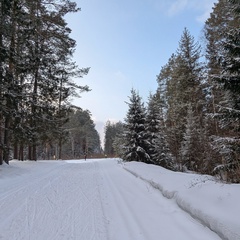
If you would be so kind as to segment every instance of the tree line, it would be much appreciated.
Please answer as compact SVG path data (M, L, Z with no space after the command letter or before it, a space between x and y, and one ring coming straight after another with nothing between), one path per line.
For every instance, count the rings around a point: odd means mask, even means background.
M78 109L77 111L72 111L69 117L69 121L64 125L64 131L66 132L66 136L62 145L62 159L76 159L83 158L86 154L87 158L100 156L102 153L101 143L99 134L95 128L95 124L91 118L91 113L87 110Z
M0 5L0 165L4 162L8 163L11 157L22 160L26 158L30 160L37 160L39 149L43 149L48 145L57 145L59 149L57 158L61 158L62 146L64 140L66 136L65 125L73 111L73 107L70 102L70 96L77 96L83 91L89 91L88 86L81 86L73 82L73 78L80 78L88 73L89 68L80 69L72 59L76 44L75 40L69 37L71 30L68 26L64 18L66 14L73 13L80 10L75 3L68 0L57 1L53 0L1 0Z
M204 36L203 38L204 48L196 41L189 31L185 28L180 39L178 48L161 70L157 77L158 88L154 94L150 94L146 107L137 91L132 89L128 104L129 108L120 133L116 134L112 145L116 154L127 161L140 161L159 165L177 171L192 171L209 174L218 174L222 179L233 182L240 182L240 68L240 2L235 0L219 0L214 6L212 12L203 29ZM110 149L108 142L112 141L105 135L105 149ZM105 133L109 132L111 126L106 125ZM119 126L113 124L117 130Z

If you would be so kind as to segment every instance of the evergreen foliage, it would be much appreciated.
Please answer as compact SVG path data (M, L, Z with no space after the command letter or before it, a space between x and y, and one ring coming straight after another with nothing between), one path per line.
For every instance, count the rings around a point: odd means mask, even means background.
M202 83L203 67L200 61L200 45L194 41L194 38L190 34L188 30L184 29L183 33L179 42L179 47L176 53L169 60L168 65L163 68L158 81L165 79L167 86L166 90L167 106L168 104L166 124L168 134L168 142L172 153L175 159L176 164L181 170L182 166L181 151L181 146L186 129L187 120L186 118L189 103L193 108L194 113L199 119L199 123L202 123L203 113L204 97Z
M124 148L124 154L123 158L127 161L139 161L148 163L152 162L148 153L149 147L149 143L146 136L146 128L145 124L146 120L145 109L140 96L133 88L131 91L131 95L129 98L129 103L127 103L129 107L125 122L124 141L125 139Z
M166 168L171 169L173 168L173 163L169 148L166 139L164 116L163 110L165 105L163 100L161 97L160 90L159 90L153 95L151 94L149 98L147 113L146 122L146 128L148 139L149 144L150 142L149 150L149 154L151 159L154 163L155 164L162 166Z
M112 123L109 121L108 121L105 126L105 130L104 149L104 153L108 156L116 156L116 155L120 156L122 154L118 151L121 147L120 145L119 147L121 136L123 133L123 124L122 122Z
M216 148L220 153L223 159L222 165L221 163L214 169L215 171L224 170L229 172L228 177L232 181L240 181L240 137L239 139L240 127L239 123L240 121L240 32L239 28L240 24L239 11L239 3L234 1L228 1L232 4L231 9L238 27L234 26L229 27L227 32L223 41L223 45L224 49L223 54L221 57L221 64L222 70L220 73L213 76L213 80L222 86L225 94L225 100L223 104L219 103L219 111L218 118L224 131L225 135L219 135L215 137L215 144Z
M181 145L181 158L182 168L193 171L199 171L204 172L204 169L208 163L206 161L205 140L207 139L204 139L205 134L203 128L201 128L199 123L199 119L196 115L195 117L193 112L191 104L189 104L186 119L187 119L186 128Z
M79 86L72 81L74 77L80 78L87 73L89 69L79 69L72 60L72 56L76 45L75 41L69 37L71 30L67 26L64 17L67 13L74 12L79 10L74 2L67 0L57 1L49 0L45 1L39 0L34 1L28 0L23 1L15 0L6 1L2 0L0 8L0 88L0 165L4 160L7 164L10 159L11 151L15 152L13 158L20 159L26 158L32 160L37 160L37 147L48 143L54 140L54 142L58 141L59 148L61 148L62 135L62 127L67 120L71 109L69 98L78 92L89 91L88 86ZM23 156L25 151L28 145L28 156Z
M146 117L146 126L147 138L150 145L149 150L149 155L152 160L156 163L157 159L156 153L157 153L154 143L155 143L157 138L157 134L159 133L159 129L161 122L160 124L161 119L161 115L160 101L159 97L157 94L151 95L153 94L150 94L149 99Z
M150 95L147 111L143 110L140 96L133 90L126 119L123 153L126 160L151 162L175 170L186 171L190 170L202 173L215 174L228 182L240 182L240 140L239 136L240 130L240 32L240 2L235 0L219 0L214 6L213 11L206 23L204 29L206 44L205 54L206 64L202 63L201 46L194 40L189 31L185 28L181 37L177 51L170 57L168 63L163 67L157 77L158 87L156 93ZM147 159L141 158L136 151L139 145ZM138 143L141 138L143 144Z
M86 153L89 157L92 155L101 153L100 138L98 133L95 128L95 125L88 110L83 110L79 109L71 112L69 119L69 121L65 124L63 129L66 134L63 140L62 153L64 159L73 159L82 158Z

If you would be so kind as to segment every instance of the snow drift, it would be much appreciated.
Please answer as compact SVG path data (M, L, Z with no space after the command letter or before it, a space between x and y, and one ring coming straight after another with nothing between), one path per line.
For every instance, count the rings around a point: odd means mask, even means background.
M239 201L240 193L240 185L236 184L226 184L219 182L212 176L187 173L173 172L158 166L152 165L148 165L138 162L123 163L124 169L152 185L155 188L160 190L164 196L170 199L174 199L180 208L189 213L192 217L196 219L216 233L224 240L240 240L240 223L239 219L240 207Z

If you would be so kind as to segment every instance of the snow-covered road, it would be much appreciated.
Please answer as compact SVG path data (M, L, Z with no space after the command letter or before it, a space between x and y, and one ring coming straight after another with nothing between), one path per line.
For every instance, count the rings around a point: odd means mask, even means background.
M0 179L0 239L9 240L65 240L69 239L78 240L175 240L200 240L204 239L211 240L219 240L220 238L178 207L175 202L162 196L161 192L153 188L146 182L134 176L123 168L116 160L93 160L89 161L69 161L41 162L26 164L20 169L19 174L12 177Z

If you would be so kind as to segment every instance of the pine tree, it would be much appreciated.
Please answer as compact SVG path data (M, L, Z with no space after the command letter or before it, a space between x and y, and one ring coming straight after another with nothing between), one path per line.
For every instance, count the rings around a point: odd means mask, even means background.
M0 134L0 165L3 159L7 164L10 159L10 152L12 136L12 124L15 117L19 117L16 106L17 106L17 100L19 96L19 89L20 87L17 81L17 72L16 65L18 61L16 47L16 39L18 27L18 23L21 19L21 16L19 16L19 3L15 0L9 1L1 1L0 10L0 29L0 49L1 53L0 60L0 78L1 82L0 89L0 123L1 127Z
M27 45L28 54L30 62L27 64L32 68L29 70L30 82L30 92L28 101L29 105L29 109L28 122L32 130L31 139L29 146L29 159L33 159L36 160L36 147L39 143L39 140L47 136L40 137L42 132L38 130L42 127L49 131L52 129L51 124L55 122L55 127L61 127L60 120L57 116L62 116L66 108L61 106L71 93L70 87L65 85L70 83L69 78L77 75L76 68L72 63L71 58L75 45L75 41L69 38L70 30L66 27L66 23L63 18L66 13L77 11L76 6L69 2L65 1L56 5L51 1L44 3L40 0L33 2L27 2L27 6L29 7L29 14L30 26L33 30L33 31L30 37L31 42ZM52 9L48 7L52 5Z
M67 0L57 2L52 0L43 1L41 0L32 1L28 0L22 1L17 0L5 1L1 1L0 30L0 48L1 52L0 69L0 78L1 82L0 89L0 130L0 164L3 158L8 163L10 156L10 149L14 148L14 157L23 159L23 152L24 146L29 145L29 159L37 160L37 146L52 141L52 135L57 141L61 150L62 126L67 120L71 107L69 100L70 96L77 95L77 91L88 91L88 86L80 86L72 82L73 77L81 78L90 69L79 69L72 60L72 55L75 48L75 41L69 37L71 30L67 26L64 16L70 12L75 12L79 10L74 2Z
M125 142L124 147L124 160L131 161L139 161L149 163L151 162L150 155L149 157L148 150L149 144L147 141L146 134L145 117L145 109L143 104L139 95L136 91L132 89L131 91L131 95L129 98L130 102L128 103L127 103L129 107L127 115L125 121L125 127L124 138Z

